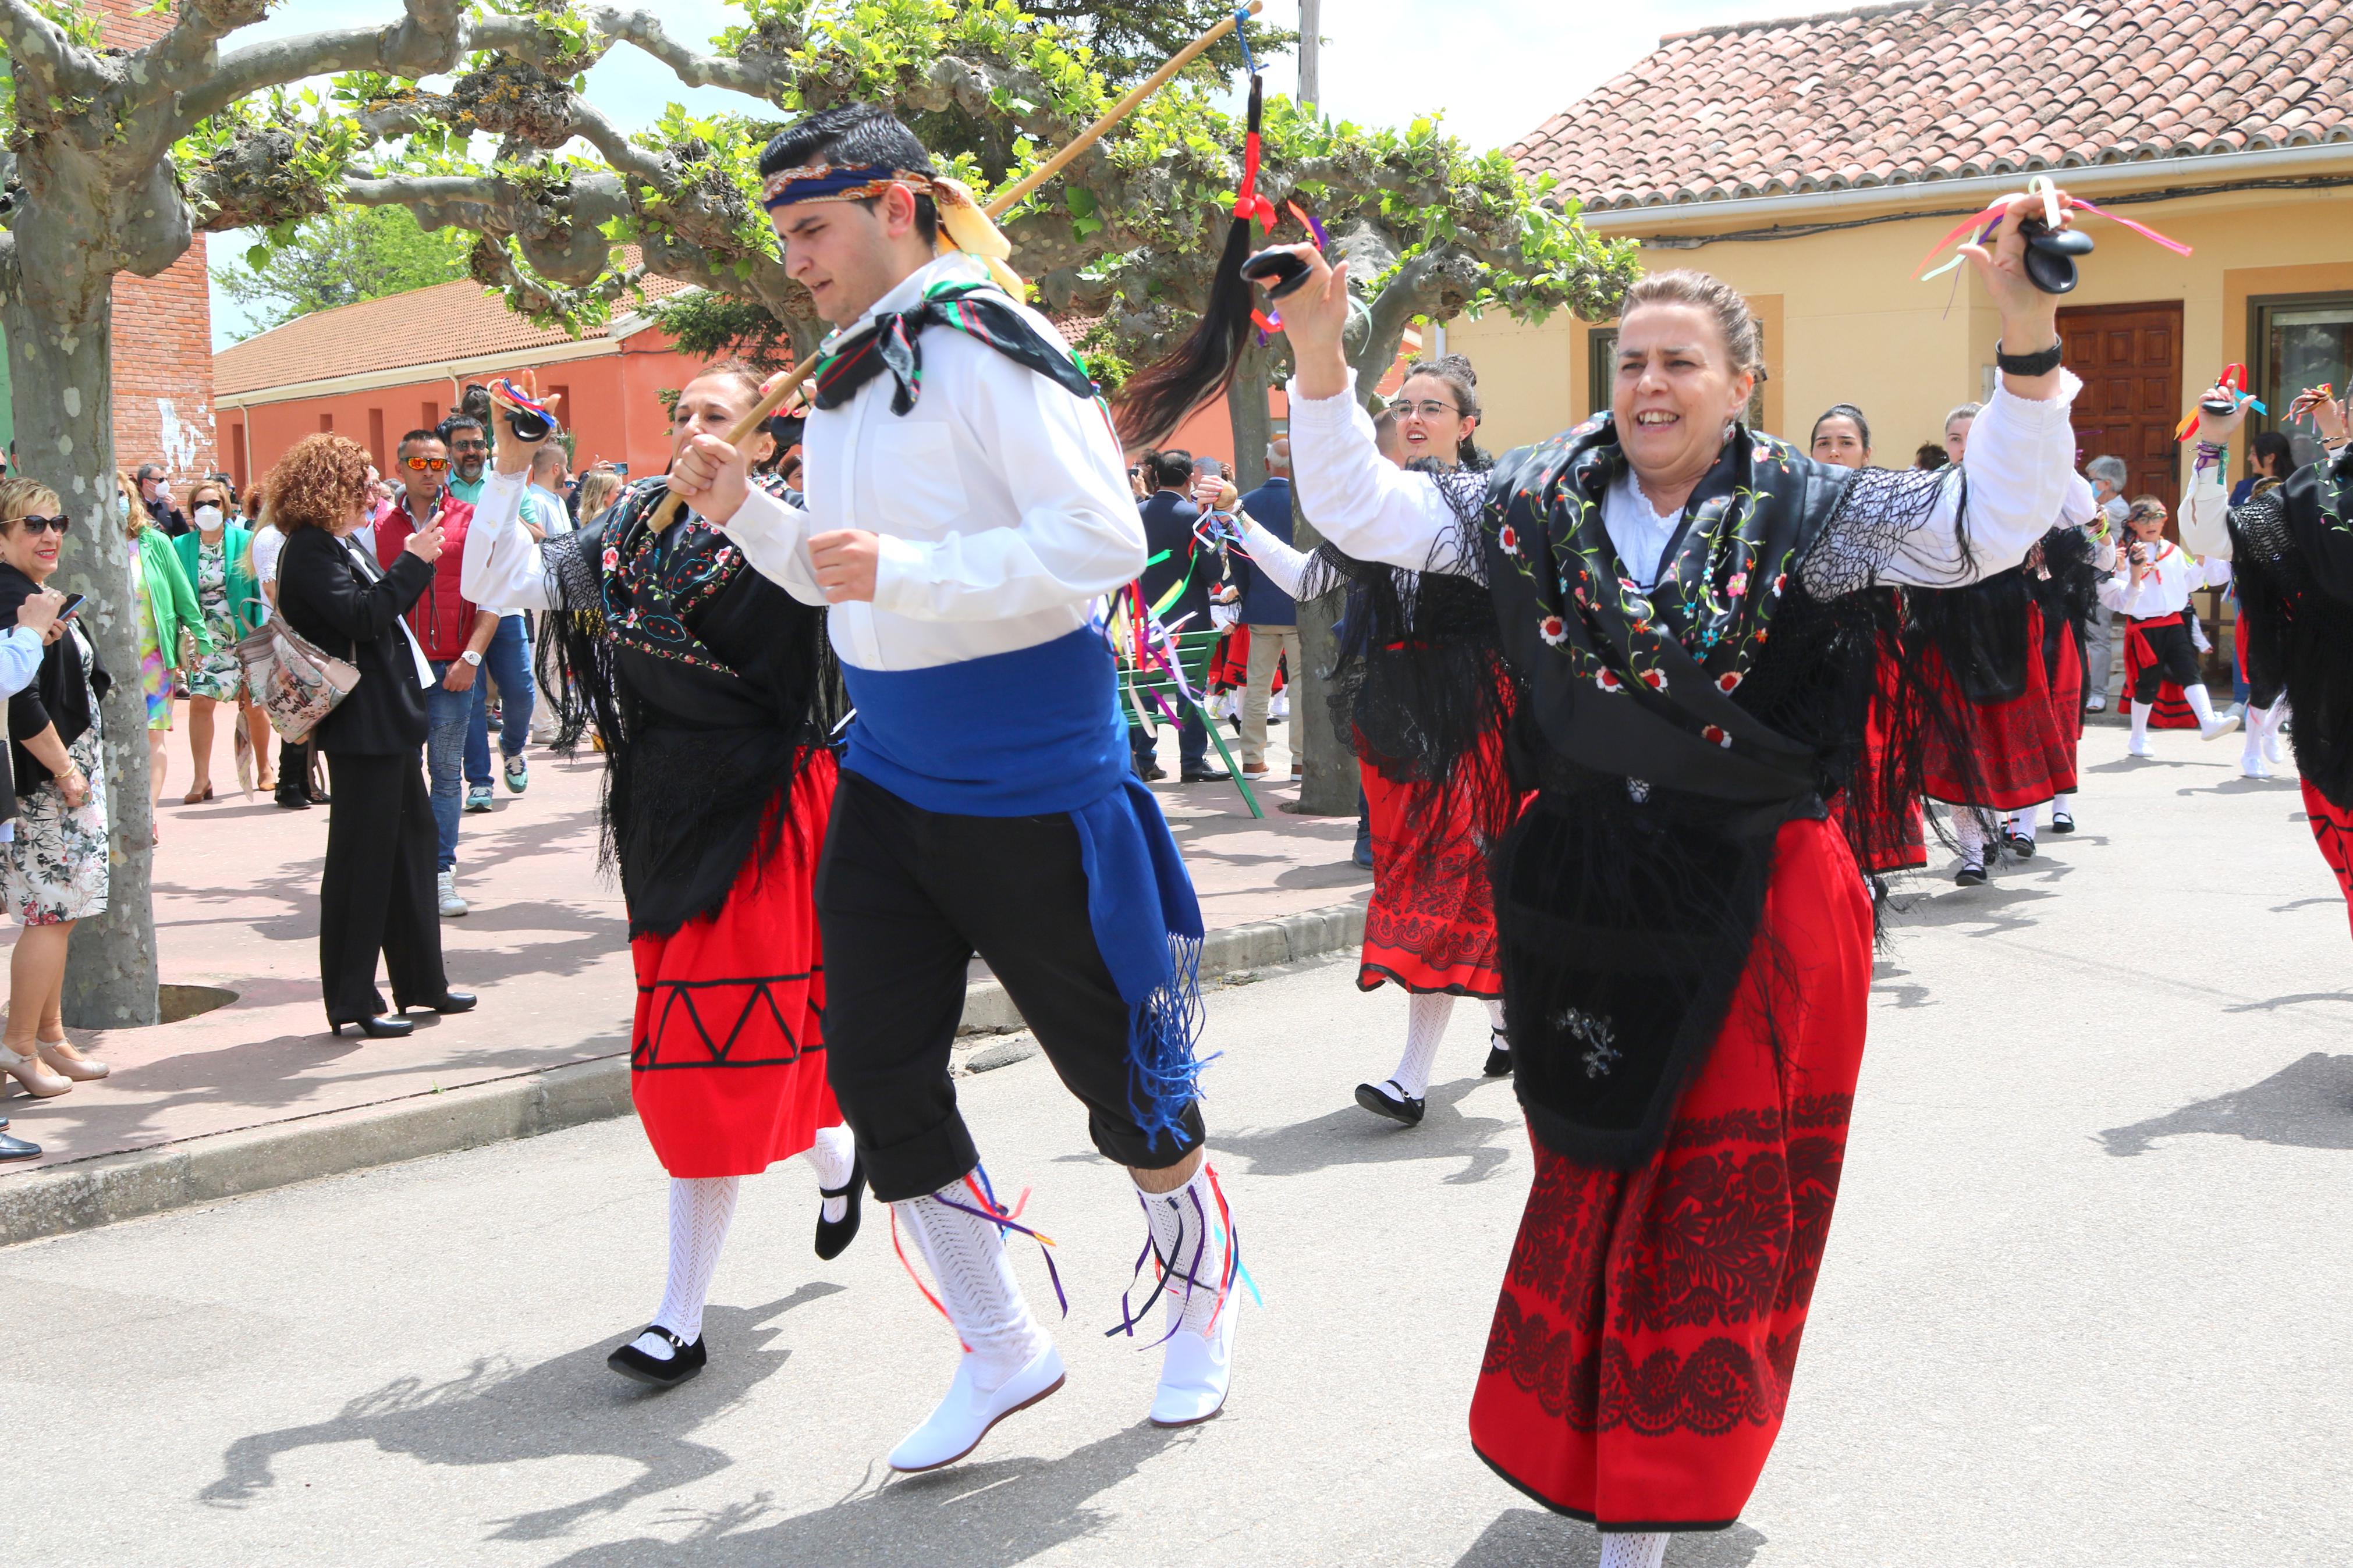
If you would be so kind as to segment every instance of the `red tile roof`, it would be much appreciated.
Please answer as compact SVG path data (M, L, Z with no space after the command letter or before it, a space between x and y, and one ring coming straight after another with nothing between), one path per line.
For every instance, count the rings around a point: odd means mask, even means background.
M501 296L469 279L459 280L312 312L216 353L214 363L215 398L234 398L282 386L340 376L448 363L482 356L512 354L520 359L536 351L606 336L629 313L625 300L610 321L575 338L560 328L543 329L508 309ZM645 291L658 299L689 287L666 278L648 276Z
M2353 140L2353 8L2338 0L1924 0L1803 17L1716 26L1663 37L1656 50L1550 121L1511 150L1527 173L1552 172L1592 209L1696 203Z

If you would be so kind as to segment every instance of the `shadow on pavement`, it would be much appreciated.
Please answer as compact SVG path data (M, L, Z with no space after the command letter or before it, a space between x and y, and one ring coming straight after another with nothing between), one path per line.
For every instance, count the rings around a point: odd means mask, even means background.
M700 1377L671 1391L646 1391L616 1376L603 1363L631 1324L594 1344L527 1368L500 1360L477 1361L465 1373L437 1385L405 1377L352 1401L332 1420L237 1438L224 1454L222 1476L198 1496L214 1507L242 1508L276 1485L273 1467L280 1457L305 1448L361 1441L434 1465L505 1465L539 1458L608 1457L642 1467L637 1479L591 1499L502 1521L492 1539L543 1540L562 1535L586 1520L714 1475L734 1462L726 1453L690 1440L692 1430L782 1367L791 1351L769 1346L779 1332L772 1320L846 1287L814 1281L762 1308L709 1308L705 1335L727 1347Z
M1604 1537L1588 1524L1531 1509L1516 1509L1498 1518L1452 1568L1593 1568L1599 1563ZM1736 1524L1727 1531L1675 1533L1667 1554L1673 1568L1747 1568L1768 1538L1747 1526Z
M2157 1139L2202 1133L2234 1136L2253 1142L2316 1149L2353 1150L2353 1056L2331 1056L2315 1051L2252 1087L2184 1107L2168 1114L2100 1134L2108 1153L2130 1157L2147 1152Z
M760 1528L752 1527L774 1510L764 1499L698 1517L681 1510L686 1535L675 1541L647 1537L588 1548L560 1560L554 1568L641 1568L645 1565L691 1563L698 1568L776 1568L781 1564L859 1563L865 1568L918 1565L922 1568L995 1568L1022 1563L1103 1528L1109 1516L1090 1505L1094 1497L1132 1479L1147 1461L1189 1435L1141 1424L1055 1458L1029 1458L964 1463L923 1475L893 1479L881 1486Z
M1508 1131L1516 1135L1523 1124L1506 1081L1474 1078L1432 1086L1427 1098L1425 1120L1410 1130L1374 1116L1352 1102L1320 1118L1279 1128L1210 1137L1214 1151L1250 1159L1252 1176L1291 1176L1343 1166L1414 1160L1462 1160L1464 1168L1444 1179L1451 1185L1486 1181L1510 1162L1510 1150L1489 1146L1496 1132ZM1464 1116L1458 1108L1466 1097L1492 1082L1500 1086L1498 1103L1511 1110L1509 1117ZM1335 1098L1345 1099L1355 1085L1335 1080Z

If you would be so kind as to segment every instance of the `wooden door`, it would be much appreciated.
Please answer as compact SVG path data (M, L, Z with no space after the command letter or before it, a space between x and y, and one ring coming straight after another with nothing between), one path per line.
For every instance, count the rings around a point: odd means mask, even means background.
M2123 457L2131 471L2126 497L2154 494L2178 511L2182 469L2173 434L2182 416L2181 303L2175 301L2063 309L2058 313L2065 365L2084 383L2072 410L2079 467L2097 456Z

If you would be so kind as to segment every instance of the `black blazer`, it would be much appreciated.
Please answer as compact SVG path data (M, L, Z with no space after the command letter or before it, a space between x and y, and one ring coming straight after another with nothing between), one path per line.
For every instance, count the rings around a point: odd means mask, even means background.
M10 765L16 795L28 794L55 776L22 743L54 724L60 742L69 745L91 727L94 716L84 682L79 646L70 635L63 635L47 647L34 683L9 699ZM13 626L17 607L40 589L16 568L0 563L0 621ZM90 686L102 700L112 684L93 643L90 650Z
M315 527L290 531L279 564L279 607L290 626L330 654L347 658L358 668L362 679L349 696L312 732L310 743L328 754L384 755L415 752L427 738L427 707L409 644L398 620L432 584L435 568L405 550L380 579L368 577L343 542Z
M1168 559L1145 569L1141 580L1147 603L1154 603L1191 573L1186 592L1162 614L1163 621L1173 625L1189 615L1178 630L1182 635L1213 630L1209 614L1210 594L1222 569L1213 553L1201 550L1192 532L1200 516L1195 504L1172 491L1161 490L1138 504L1145 530L1147 557L1166 554ZM1196 564L1197 551L1204 557Z

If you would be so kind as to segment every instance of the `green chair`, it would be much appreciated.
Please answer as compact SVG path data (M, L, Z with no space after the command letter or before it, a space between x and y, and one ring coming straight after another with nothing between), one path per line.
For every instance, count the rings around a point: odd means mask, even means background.
M1122 648L1118 665L1119 700L1132 734L1149 730L1145 715L1163 720L1171 711L1180 714L1188 707L1200 716L1209 738L1254 818L1262 819L1264 815L1239 764L1228 750L1217 720L1198 703L1188 700L1167 669L1155 662L1140 670L1133 667L1133 647ZM1214 629L1176 633L1172 640L1175 661L1182 670L1186 684L1195 692L1206 692L1208 669L1222 634Z

